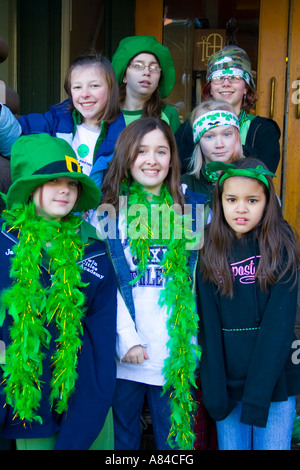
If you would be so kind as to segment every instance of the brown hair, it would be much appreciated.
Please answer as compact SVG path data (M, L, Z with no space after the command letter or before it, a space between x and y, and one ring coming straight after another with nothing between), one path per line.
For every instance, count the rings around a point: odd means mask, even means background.
M103 198L101 202L111 204L118 210L119 206L120 183L127 177L130 186L132 179L130 169L138 155L142 139L144 135L158 128L163 133L169 144L171 157L169 171L165 181L174 202L184 206L184 196L181 190L180 175L180 162L174 135L170 127L166 122L159 119L150 118L142 118L135 121L128 125L121 133L116 143L114 155L108 166L103 182L102 188Z
M247 113L248 113L253 109L254 109L256 102L258 99L258 92L252 87L245 82L246 88L246 93L242 103L241 109L242 109ZM202 91L202 95L205 100L211 98L211 80L203 85Z
M264 183L257 180L263 187L267 201L263 216L257 227L252 230L253 240L258 240L260 255L259 265L255 275L263 291L273 285L289 273L291 278L298 272L300 255L298 247L291 228L283 218L281 210L271 177L265 176L269 182L269 191ZM236 235L226 222L223 212L222 202L223 184L216 183L212 208L213 214L212 221L206 228L204 244L200 254L200 269L205 280L209 280L217 285L223 295L233 296L233 281L229 261L233 247L236 242ZM258 165L265 166L261 161L256 158L249 157L233 162L239 168L254 168ZM247 241L245 235L243 239Z
M109 60L105 57L100 54L96 53L84 55L78 57L74 60L70 66L64 81L64 88L69 97L72 99L71 92L71 75L73 70L77 67L82 67L91 65L95 65L99 67L104 74L108 85L109 90L109 94L106 107L103 112L101 119L105 121L109 124L115 120L119 116L120 110L118 96L119 93L117 81L115 73Z

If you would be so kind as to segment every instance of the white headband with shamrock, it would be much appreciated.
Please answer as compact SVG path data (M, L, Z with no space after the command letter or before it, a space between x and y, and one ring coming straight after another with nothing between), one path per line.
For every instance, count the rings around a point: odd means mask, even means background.
M220 126L234 126L239 130L240 128L238 119L236 115L231 112L223 110L216 110L214 111L210 111L198 117L193 123L193 138L195 145L199 142L201 138L204 133L212 128Z
M250 77L249 73L241 69L233 67L227 67L229 68L214 70L208 78L208 81L213 80L211 79L218 78L231 76L235 76L243 78L248 85L250 85Z

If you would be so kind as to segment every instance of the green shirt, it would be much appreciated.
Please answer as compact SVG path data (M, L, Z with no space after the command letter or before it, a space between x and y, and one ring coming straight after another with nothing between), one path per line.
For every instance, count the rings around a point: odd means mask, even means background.
M176 132L180 125L180 120L177 109L174 106L170 105L165 105L165 106L162 111L161 115L161 119L167 122L171 128L174 134ZM124 115L126 126L130 124L132 122L136 120L141 118L142 114L142 110L132 111L126 110L122 110L123 115Z

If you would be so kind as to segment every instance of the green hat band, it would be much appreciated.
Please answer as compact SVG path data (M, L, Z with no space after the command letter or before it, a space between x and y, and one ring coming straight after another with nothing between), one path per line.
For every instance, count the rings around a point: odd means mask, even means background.
M221 162L211 162L206 165L206 170L209 172L214 172L220 170L224 172L222 176L220 177L218 182L219 186L224 182L227 178L240 176L252 178L256 179L260 181L269 189L269 182L265 175L276 177L276 175L268 170L259 165L255 168L238 168L233 164L228 164Z
M65 156L65 160L57 161L54 162L46 165L39 169L34 172L33 175L41 175L46 174L55 176L55 174L64 173L62 172L68 173L66 172L75 173L82 173L81 168L78 162L78 161L71 157Z

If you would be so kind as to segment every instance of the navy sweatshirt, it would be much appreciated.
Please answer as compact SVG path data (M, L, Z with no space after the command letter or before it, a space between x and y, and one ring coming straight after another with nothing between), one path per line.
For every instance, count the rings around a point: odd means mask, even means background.
M82 263L82 281L89 284L83 290L86 297L87 310L83 322L84 330L81 349L79 353L77 370L78 374L74 393L69 400L69 407L66 414L58 415L49 407L49 385L51 377L50 367L56 335L55 326L50 324L49 330L52 336L49 350L45 350L45 358L43 364L43 376L42 399L38 413L43 419L42 425L34 421L30 423L24 423L17 418L13 419L13 410L9 405L5 406L5 396L0 385L0 419L1 435L7 439L30 438L44 438L52 436L57 433L56 449L67 450L84 450L90 447L101 431L111 404L116 380L115 361L116 327L116 295L117 283L113 267L108 257L104 243L96 240L95 229L85 222L81 225L81 237L87 245ZM0 236L0 290L9 286L11 282L9 276L12 254L12 246L19 241L13 232L8 233L2 230ZM10 341L8 328L11 323L11 317L7 315L2 328L0 328L0 338L6 345ZM42 268L42 280L47 285L50 281L48 272L46 268Z
M295 277L286 283L288 276L280 282L276 283L267 293L263 293L254 277L259 261L258 243L249 234L248 243L244 244L245 239L237 239L230 262L234 279L234 293L233 300L217 292L217 286L210 282L204 282L198 267L197 272L197 282L200 323L200 336L199 340L202 350L200 369L204 403L210 415L216 420L222 420L231 412L238 400L242 402L241 423L262 427L266 427L270 402L275 401L285 401L289 397L300 393L300 362L297 358L297 346L294 328L297 304L297 284L292 288Z

